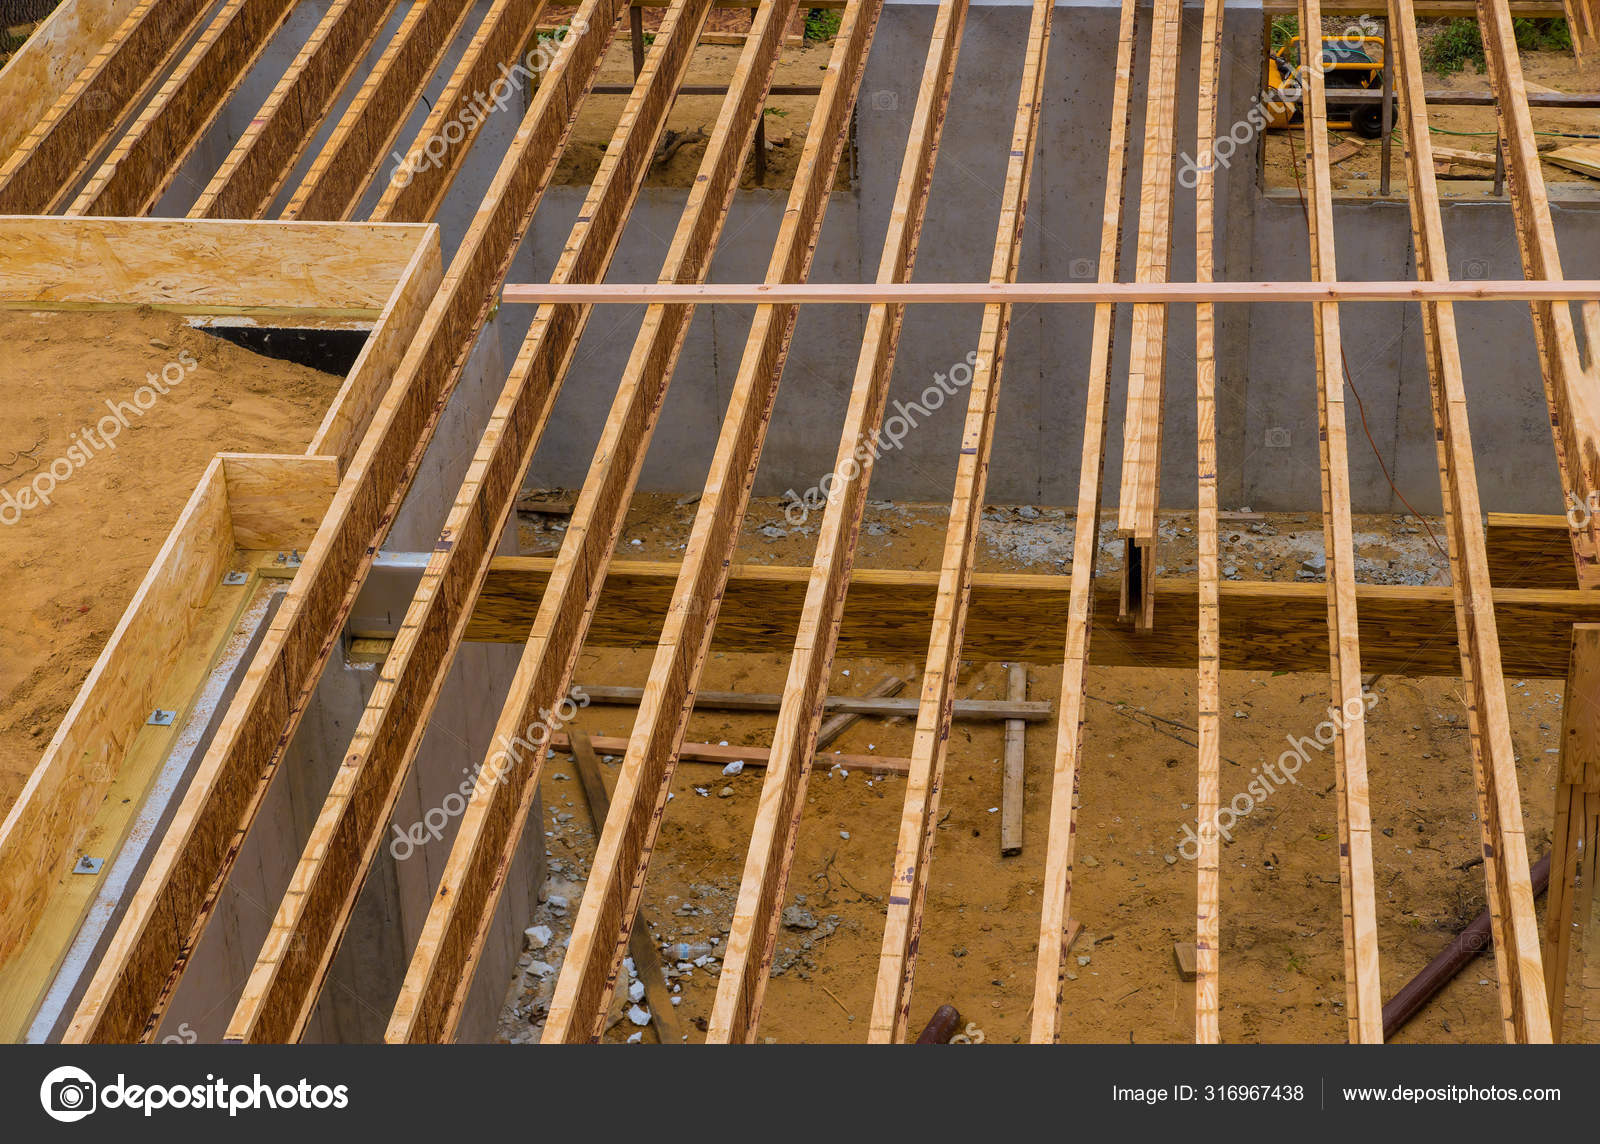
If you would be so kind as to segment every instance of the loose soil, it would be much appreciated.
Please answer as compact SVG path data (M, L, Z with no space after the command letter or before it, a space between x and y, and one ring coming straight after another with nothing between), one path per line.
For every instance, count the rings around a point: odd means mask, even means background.
M197 364L143 415L130 414L112 449L88 450L91 458L50 494L52 504L0 516L0 577L7 605L0 621L0 815L10 807L47 745L212 457L219 451L300 452L306 447L342 380L338 376L254 354L191 327L181 318L145 309L116 313L0 313L0 394L5 412L0 422L0 496L19 493L72 447L86 425L93 433L109 402L129 402L148 377L186 358Z
M1061 1027L1064 1041L1185 1042L1193 1037L1193 989L1174 969L1173 943L1194 940L1195 869L1180 847L1196 813L1195 672L1091 667L1072 914L1085 927L1066 962ZM949 1001L994 1044L1027 1039L1056 727L1054 721L1028 725L1024 853L999 856L1002 726L958 721L952 733L913 998L914 1029ZM1240 822L1223 854L1221 1033L1230 1042L1336 1042L1346 1035L1333 759L1316 754L1298 776ZM1466 711L1460 680L1380 678L1367 724L1380 946L1386 996L1414 975L1483 907L1484 892ZM785 906L799 905L816 927L783 929L759 1033L765 1040L818 1042L865 1041L905 778L818 770L812 776ZM711 945L713 961L674 972L687 1039L702 1039L764 772L753 766L730 778L704 763L678 766L643 904L658 943ZM552 942L526 953L501 1025L504 1040L537 1041L596 841L570 756L554 756L541 780L551 874L546 893L568 900L564 910L541 904L534 922L552 927ZM1295 736L1311 735L1330 704L1326 675L1224 672L1223 798L1229 800ZM1511 680L1508 695L1532 859L1548 847L1562 697L1556 680ZM1321 528L1317 514L1273 514L1225 523L1221 557L1230 578L1320 580ZM1072 515L1057 509L986 509L979 569L1063 573L1071 553ZM1489 956L1472 963L1396 1040L1494 1042L1502 1038L1494 963ZM873 503L861 534L860 565L937 569L945 519L943 506ZM1388 583L1443 583L1445 563L1413 518L1357 518L1360 579ZM628 558L679 559L693 510L669 497L637 497L619 549ZM753 504L736 560L753 563L809 564L816 520L796 529L772 500ZM703 687L780 693L787 655L712 655ZM914 719L863 719L828 749L858 754L909 755ZM769 746L774 716L709 712L694 715L689 740ZM589 648L577 680L643 685L652 653ZM889 672L914 680L921 663L836 660L832 692L862 694ZM1163 575L1194 574L1193 518L1163 518ZM963 698L1004 698L1005 666L964 664L957 693ZM576 722L593 735L628 736L635 709L590 706ZM539 517L522 528L526 551L554 553L562 523ZM1031 667L1028 698L1059 702L1059 666ZM625 1017L620 988L609 1039L655 1038ZM1103 535L1102 571L1116 570L1120 543ZM602 767L609 788L621 769L614 755Z

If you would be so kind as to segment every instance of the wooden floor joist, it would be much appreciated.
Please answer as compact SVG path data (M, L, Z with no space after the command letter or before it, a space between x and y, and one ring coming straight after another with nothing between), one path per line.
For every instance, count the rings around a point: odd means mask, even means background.
M680 742L684 739L694 691L709 651L718 605L749 498L798 309L762 306L754 316L697 513L620 776L611 818L601 836L542 1038L554 1043L595 1040L600 1034L640 898ZM881 0L858 0L845 10L768 267L767 281L802 281L808 276L881 8Z
M1030 1033L1032 1043L1054 1043L1058 1032L1060 977L1069 919L1078 778L1081 765L1084 683L1096 597L1095 574L1100 545L1100 521L1116 316L1115 305L1096 304L1087 381L1086 407L1077 499L1069 596L1066 602L1061 701L1053 760L1046 856ZM1117 280L1122 251L1123 211L1132 105L1131 91L1138 41L1138 0L1123 0L1119 22L1098 264L1098 283ZM1062 611L1059 604L1044 614L1053 617ZM971 635L974 620L969 610L966 627Z
M1366 699L1362 682L1348 457L1343 397L1345 386L1344 354L1337 302L1312 307L1315 355L1332 700L1337 712L1333 747L1339 836L1339 858L1346 969L1346 1019L1351 1043L1380 1043L1383 1035L1382 1006L1365 737ZM1312 279L1326 282L1337 279L1324 74L1320 51L1315 61L1301 60L1304 132L1308 154L1305 191ZM1305 28L1322 27L1320 0L1301 0L1300 23Z
M1123 616L1148 629L1153 623L1153 582L1156 559L1156 510L1158 506L1164 415L1167 307L1146 303L1133 306L1117 530L1125 540ZM1158 282L1167 280L1171 253L1179 72L1181 68L1183 5L1181 0L1154 0L1144 122L1135 281Z
M1424 338L1458 630L1484 850L1487 898L1497 954L1495 961L1508 1040L1548 1043L1552 1034L1531 885L1497 625L1491 600L1491 577L1468 418L1463 371L1452 304L1422 305ZM1400 110L1409 139L1407 183L1419 279L1446 280L1450 274L1431 153L1420 47L1410 0L1390 0L1391 40Z
M420 221L433 218L489 116L500 112L496 97L506 101L517 92L499 70L503 65L513 77L533 70L526 65L544 63L554 51L555 40L521 56L528 44L534 41L538 19L545 9L545 0L495 0L402 160L389 173L381 196L371 215L375 221Z
M523 343L401 627L303 853L228 1029L230 1041L296 1041L306 1028L359 890L383 841L389 819L453 661L476 594L511 511L526 467L540 439L587 321L588 307L542 307ZM554 271L557 280L592 280L604 277L689 61L696 36L710 12L709 0L685 0L668 12Z
M615 23L617 0L588 0L580 11L591 31L568 37L521 125L413 340L409 344L283 603L184 798L67 1031L66 1041L132 1041L152 1035L217 901L234 858L339 637L351 605L409 487L445 400L452 390L550 175L565 148L572 122Z
M773 743L728 937L707 1037L708 1043L750 1042L756 1035L815 745L820 727L842 611L899 339L904 307L879 305L869 311L834 470L834 483L823 518L773 737ZM936 15L876 278L880 282L905 282L911 278L968 7L966 0L943 0Z
M887 903L888 907L868 1035L873 1043L901 1042L906 1038L919 937L948 742L948 736L1001 385L1012 308L995 304L984 309L941 565L932 633L921 683L921 700ZM1040 115L1055 0L1036 0L1030 23L989 280L1010 281L1016 278Z
M396 0L335 0L234 146L224 162L188 212L190 218L262 218L330 111L336 98L387 22Z
M281 213L283 219L336 220L352 218L367 185L385 161L419 93L439 65L474 6L465 0L415 0L385 49L316 156Z
M1572 663L1565 690L1560 761L1555 798L1544 967L1553 1041L1593 1043L1600 1030L1600 900L1593 892L1600 869L1600 742L1596 736L1600 712L1600 626L1574 625L1572 637Z
M69 207L69 215L133 216L148 213L175 179L183 159L225 107L293 9L292 0L227 0L198 40Z
M1201 825L1196 855L1195 1042L1202 1044L1219 1044L1220 878L1220 838L1216 826L1220 809L1221 735L1218 495L1217 491L1215 310L1209 302L1196 306L1197 564L1198 593L1197 690L1197 793L1195 821ZM1206 0L1200 42L1196 152L1199 168L1196 186L1196 281L1211 282L1215 271L1215 165L1224 8L1222 0Z
M1592 299L1581 304L1581 317L1589 352L1587 364L1580 355L1571 306L1565 303L1532 302L1531 309L1562 485L1571 505L1587 506L1600 503L1600 302ZM1525 277L1559 282L1563 275L1508 0L1478 0L1478 17L1505 157L1508 190ZM1581 585L1600 584L1600 512L1573 515L1572 536L1573 553Z
M0 214L43 214L53 212L103 148L108 135L148 93L171 59L185 44L210 7L206 0L141 0L41 120L37 121L0 168Z

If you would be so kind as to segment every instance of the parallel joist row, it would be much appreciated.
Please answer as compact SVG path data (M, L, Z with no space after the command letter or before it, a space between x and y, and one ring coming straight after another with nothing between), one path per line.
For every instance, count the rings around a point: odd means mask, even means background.
M408 489L493 298L565 145L576 110L582 102L619 13L617 0L589 0L580 11L588 31L567 37L541 83L473 221L343 476L332 506L307 550L299 571L94 976L67 1033L67 1040L136 1040L151 1036L209 920L238 850L302 716L357 593Z

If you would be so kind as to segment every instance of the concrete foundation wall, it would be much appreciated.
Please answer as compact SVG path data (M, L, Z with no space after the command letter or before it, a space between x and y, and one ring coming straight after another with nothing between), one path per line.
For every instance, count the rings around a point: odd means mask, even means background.
M1228 307L1220 314L1218 379L1220 476L1224 507L1315 510L1320 504L1310 307ZM1074 1L1057 6L1021 266L1023 280L1092 280L1097 267L1118 6ZM978 1L970 13L919 254L916 280L984 280L988 274L1029 10L1025 3ZM1092 312L1084 306L1020 307L1013 314L989 485L992 502L1072 504L1076 494ZM1479 303L1457 309L1483 503L1490 510L1555 512L1562 505L1530 320L1525 305ZM935 11L933 3L890 3L881 20L859 102L854 186L833 196L812 279L818 282L873 279ZM1401 303L1345 306L1346 353L1373 441L1406 498L1423 511L1438 510L1438 483L1418 309ZM857 307L810 307L801 313L756 484L759 496L805 491L832 468L865 314ZM701 487L748 331L750 308L719 306L697 312L641 481L646 490L681 492ZM529 476L530 485L575 487L581 483L639 323L639 308L605 307L596 314ZM1219 176L1218 275L1236 279L1304 279L1309 276L1305 219L1295 195L1267 197L1258 187L1253 143ZM944 501L953 481L964 399L957 397L919 421L876 466L874 497ZM1404 198L1374 199L1341 201L1335 208L1340 276L1347 279L1414 277ZM913 307L906 320L890 399L909 403L975 347L981 316L977 307ZM1180 508L1194 503L1193 307L1174 307L1170 321L1162 504ZM1444 214L1453 277L1517 278L1522 271L1506 203L1445 203ZM761 280L786 197L775 190L739 193L714 265L713 281ZM608 281L653 281L683 205L683 192L651 188L642 195ZM1225 32L1221 131L1243 118L1259 88L1263 15L1230 5ZM1600 203L1558 199L1553 208L1568 276L1600 274ZM547 279L584 189L553 187L529 234L535 275ZM1363 432L1354 395L1347 395L1356 510L1400 510ZM1193 154L1200 8L1186 10L1179 151ZM1120 453L1129 314L1120 314L1107 475L1112 499ZM1179 187L1175 212L1173 279L1193 279L1194 192ZM1142 76L1134 91L1132 189L1126 205L1124 278L1131 277L1144 101ZM1139 52L1147 58L1148 19Z

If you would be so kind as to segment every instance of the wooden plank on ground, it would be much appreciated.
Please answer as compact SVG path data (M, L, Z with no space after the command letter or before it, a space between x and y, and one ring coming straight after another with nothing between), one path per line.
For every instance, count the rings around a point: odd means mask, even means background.
M1026 723L1019 719L1008 719L1005 728L1002 787L1000 847L1002 856L1016 856L1023 850ZM1011 664L1008 669L1008 699L1018 702L1025 700L1027 687L1027 667L1021 664Z

